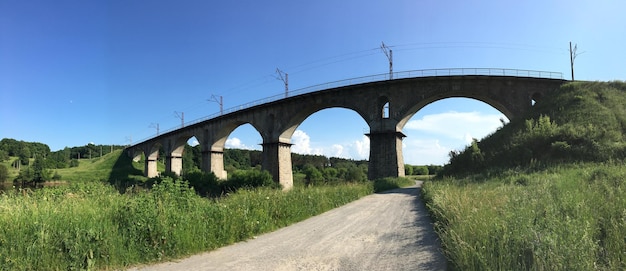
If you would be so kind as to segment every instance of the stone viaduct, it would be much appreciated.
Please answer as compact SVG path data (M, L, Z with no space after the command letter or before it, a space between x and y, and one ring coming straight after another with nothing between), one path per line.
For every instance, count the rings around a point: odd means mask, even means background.
M250 124L262 135L262 168L268 170L276 181L280 183L284 189L291 189L293 182L291 156L291 137L301 123L309 116L321 110L331 108L343 108L352 110L359 114L369 126L370 149L368 179L404 176L404 166L402 150L402 141L405 136L402 132L403 127L415 113L425 106L438 100L455 97L471 98L487 103L501 112L511 120L519 117L532 106L533 102L540 102L542 96L557 89L564 81L559 73L540 72L536 75L529 71L510 70L503 70L501 75L463 75L421 76L346 85L292 96L221 115L162 134L134 145L127 148L128 154L137 159L143 154L145 158L145 175L149 177L157 176L157 160L159 151L162 147L166 155L166 171L181 175L183 147L190 138L195 136L201 145L202 155L202 171L212 171L219 178L225 179L227 175L224 169L223 154L225 143L230 133L243 124ZM515 71L515 76L508 75L506 71ZM489 69L489 74L496 73Z

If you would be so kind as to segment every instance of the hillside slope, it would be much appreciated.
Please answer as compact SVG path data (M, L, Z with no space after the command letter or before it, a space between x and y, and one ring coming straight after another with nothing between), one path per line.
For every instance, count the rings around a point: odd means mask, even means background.
M443 175L452 175L478 173L488 169L493 170L520 167L543 167L560 163L579 162L595 162L613 160L623 160L626 156L626 82L572 82L563 85L559 90L545 97L539 102L522 118L516 119L480 142L474 142L463 151L451 153L450 163L444 167Z
M92 159L80 159L78 167L74 167L61 169L53 169L56 171L62 176L62 180L71 181L92 181L99 180L110 181L116 179L124 179L131 175L142 175L140 170L136 167L136 163L132 163L130 158L124 154L123 150L116 150L111 153L103 155L105 156Z

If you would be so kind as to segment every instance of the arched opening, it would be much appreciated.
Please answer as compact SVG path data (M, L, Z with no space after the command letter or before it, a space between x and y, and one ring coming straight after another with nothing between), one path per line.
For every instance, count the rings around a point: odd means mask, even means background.
M534 93L531 97L531 105L534 106L540 99L541 101L541 99L543 95L540 93Z
M201 171L202 165L202 147L199 141L196 137L197 136L193 136L187 140L182 154L182 169L183 175L188 173Z
M233 172L237 170L247 170L255 168L260 170L262 161L261 150L262 137L259 132L250 124L242 124L233 130L223 142L215 142L213 149L216 150L220 149L220 144L223 152L223 169L227 172Z
M447 98L430 103L414 114L403 128L403 133L408 136L403 140L403 152L405 164L415 166L426 166L431 165L440 166L447 163L449 159L449 153L454 150L461 150L471 143L473 139L479 140L496 131L509 121L503 113L486 103L478 100L467 98ZM405 172L409 173L407 167L405 167Z
M390 106L389 101L387 97L380 97L378 103L381 108L381 117L384 119L386 119L390 117Z
M291 138L292 166L294 170L294 186L326 182L352 181L352 179L367 179L367 161L369 157L369 139L366 135L369 131L369 127L366 121L355 111L343 108L328 108L316 112L308 116L296 129Z

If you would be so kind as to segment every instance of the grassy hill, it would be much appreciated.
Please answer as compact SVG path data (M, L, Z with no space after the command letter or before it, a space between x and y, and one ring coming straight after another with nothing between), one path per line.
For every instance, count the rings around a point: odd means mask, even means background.
M557 92L543 98L524 118L515 120L480 142L475 142L463 151L454 154L438 180L426 183L423 188L424 198L435 222L435 226L452 270L626 270L626 128L626 82L575 82L563 85Z
M124 154L123 150L116 150L111 153L106 154L101 157L90 159L80 159L77 167L73 167L60 169L52 169L60 175L62 181L76 182L83 181L111 181L117 179L124 179L142 175L142 164L133 162L128 156Z
M626 82L574 82L565 84L556 92L540 101L522 118L513 120L498 131L479 142L475 142L463 151L455 153L451 158L450 164L445 167L442 175L455 175L514 168L545 168L552 165L575 162L599 162L611 160L623 160L626 156Z

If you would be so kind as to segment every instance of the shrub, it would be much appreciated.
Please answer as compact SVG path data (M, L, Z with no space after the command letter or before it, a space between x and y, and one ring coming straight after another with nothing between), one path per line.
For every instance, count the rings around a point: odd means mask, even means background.
M276 182L274 182L272 177L268 171L248 170L240 170L234 172L228 179L227 181L221 183L223 193L224 192L233 192L241 188L250 188L263 187L278 188L281 186Z
M0 182L4 182L8 180L9 174L8 169L5 165L1 164L0 165Z
M196 171L196 172L187 173L183 178L188 182L189 186L193 187L198 194L207 196L209 195L214 196L218 196L221 194L222 190L219 183L218 179L213 172L206 173L204 172L200 172Z
M325 179L322 173L315 167L309 164L308 164L304 166L303 172L306 176L305 179L305 183L307 186L310 185L318 185L322 184L325 180Z
M429 175L429 170L427 166L417 166L415 167L414 168L414 174L417 175Z

